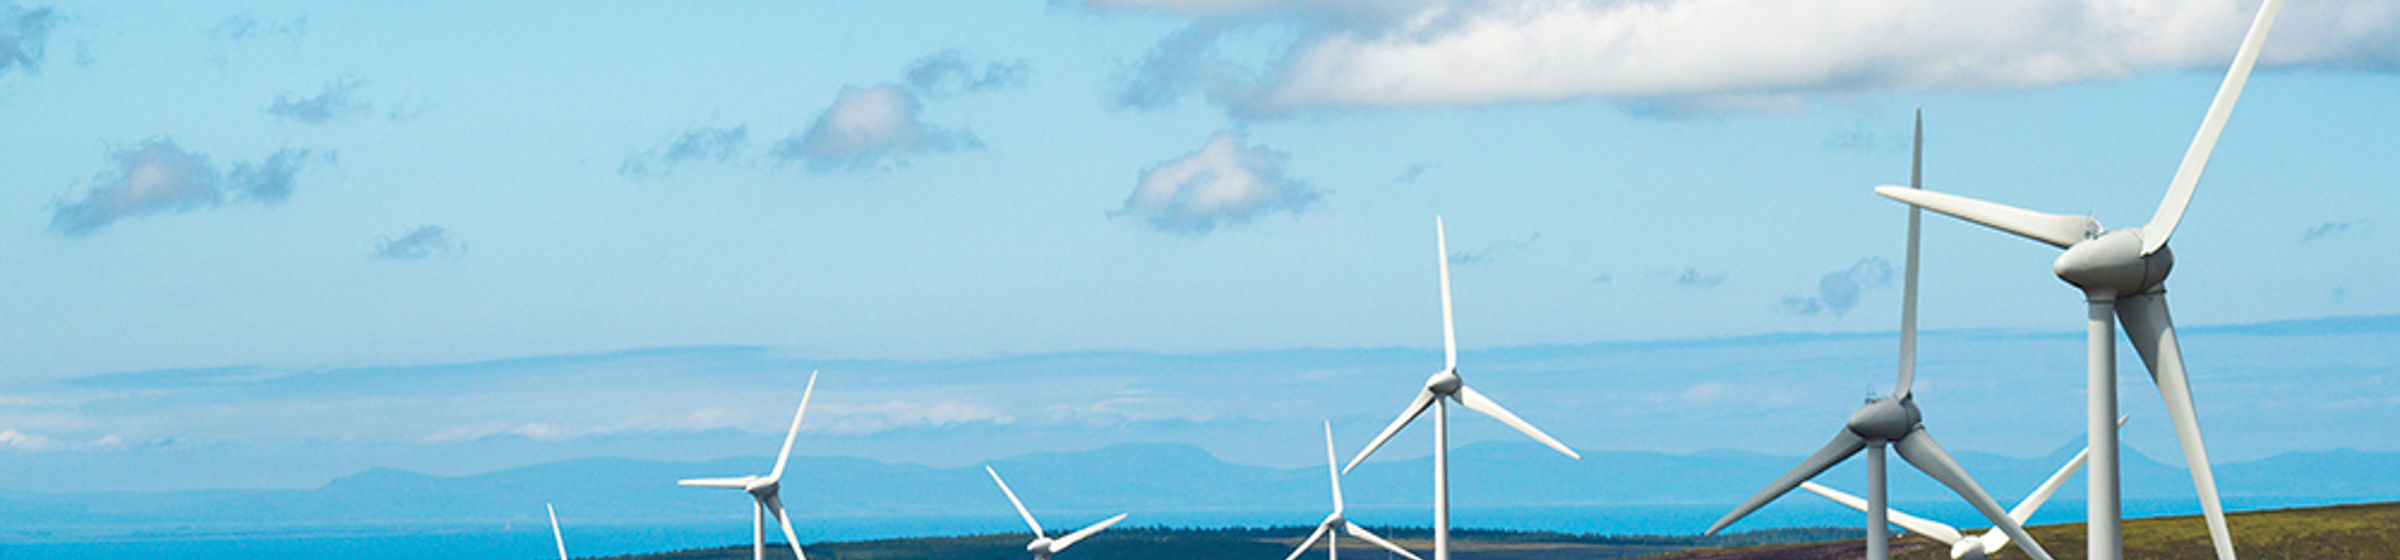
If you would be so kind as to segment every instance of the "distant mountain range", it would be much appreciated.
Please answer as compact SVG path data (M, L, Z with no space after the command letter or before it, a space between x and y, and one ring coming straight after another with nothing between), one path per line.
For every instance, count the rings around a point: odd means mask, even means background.
M744 500L732 493L674 486L676 478L759 473L773 464L768 456L692 462L671 462L602 458L562 461L469 476L441 477L388 469L368 470L309 490L241 490L63 493L0 492L0 525L18 531L54 527L445 523L526 520L544 502L556 502L589 523L658 523L748 517ZM1128 444L1082 452L1028 454L993 462L1036 510L1082 512L1322 509L1327 503L1326 474L1322 466L1286 469L1227 463L1192 445ZM1531 443L1479 443L1453 451L1455 502L1480 507L1730 503L1738 501L1797 461L1797 457L1718 451L1684 454L1590 451L1578 462ZM939 468L844 457L793 457L784 492L795 513L815 517L1001 514L1007 507L979 466ZM2228 497L2273 497L2315 502L2400 498L2400 454L2336 451L2292 454L2216 466L2221 486ZM1401 507L1428 504L1429 458L1421 457L1365 463L1344 481L1352 507ZM2026 493L2081 447L2078 442L2041 457L2015 458L1961 451L1959 458L1988 489L2006 503ZM2186 497L2193 493L2183 470L2128 452L2123 475L2128 499ZM1941 500L1947 494L1931 480L1911 473L1894 476L1894 500ZM1836 487L1857 488L1864 478L1860 461L1848 462L1818 479ZM2080 481L2061 494L2061 500L2077 498ZM1406 437L1395 446L1423 443Z

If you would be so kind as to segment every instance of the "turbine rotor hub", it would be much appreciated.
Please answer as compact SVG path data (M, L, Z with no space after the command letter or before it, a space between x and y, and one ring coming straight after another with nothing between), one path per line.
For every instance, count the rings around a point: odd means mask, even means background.
M1430 376L1425 386L1428 391L1441 395L1451 395L1456 393L1463 384L1463 379L1453 370L1446 370Z
M1951 548L1951 558L1955 560L1984 560L1988 557L1980 538L1964 538L1953 544Z
M1910 398L1891 397L1887 396L1871 401L1850 416L1846 425L1847 429L1856 435L1871 441L1895 441L1909 435L1921 422L1921 414Z
M1026 545L1026 550L1030 553L1034 554L1038 557L1047 557L1053 552L1050 550L1053 540L1046 538L1038 538Z
M2140 254L2143 244L2139 228L2125 228L2112 231L2070 247L2054 261L2054 271L2062 280L2091 292L2118 296L2144 293L2160 285L2171 270L2173 262L2172 251L2164 246L2147 256Z

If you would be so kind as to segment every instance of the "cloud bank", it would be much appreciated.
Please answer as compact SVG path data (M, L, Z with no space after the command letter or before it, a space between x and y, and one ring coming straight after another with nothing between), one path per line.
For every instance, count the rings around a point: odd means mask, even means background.
M2018 2L1915 2L1903 0L1666 0L1632 1L1530 0L1426 0L1380 3L1337 0L1090 0L1079 4L1090 11L1163 13L1189 18L1187 27L1163 39L1120 77L1119 105L1152 108L1189 93L1202 94L1237 116L1258 117L1333 109L1488 105L1600 98L1646 104L1681 100L1714 110L1789 107L1811 96L1851 92L2021 89L2108 79L2167 69L2224 70L2259 4L2255 1L2037 0ZM2292 3L2283 9L2262 59L2266 66L2400 71L2400 4L2376 0ZM1226 43L1229 30L1290 30L1271 55L1243 60L1237 53L1260 49Z
M1237 131L1218 132L1200 150L1156 165L1141 174L1137 186L1113 215L1133 216L1159 231L1186 234L1205 234L1222 225L1246 223L1257 216L1278 211L1297 213L1322 197L1318 192L1285 174L1286 153L1261 147L1245 146L1243 134Z

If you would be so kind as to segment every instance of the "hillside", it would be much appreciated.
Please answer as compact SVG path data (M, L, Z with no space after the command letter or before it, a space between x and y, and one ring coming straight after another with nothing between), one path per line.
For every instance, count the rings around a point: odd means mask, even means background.
M1782 529L1704 537L1570 535L1557 533L1466 530L1453 532L1453 545L1458 554L1484 560L1610 559L1640 557L1701 547L1755 546L1760 544L1823 541L1857 533L1846 529ZM1061 557L1093 559L1190 560L1240 558L1275 559L1289 554L1310 527L1212 529L1208 530L1148 528L1104 532L1076 545ZM806 551L812 560L1024 560L1028 534L1001 534L954 537L820 543L809 545ZM615 560L740 560L752 557L748 545L608 558ZM1374 529L1407 549L1429 550L1430 534L1424 530ZM1383 559L1394 556L1357 539L1342 539L1342 557L1360 559ZM790 559L788 549L769 548L767 558ZM1322 557L1322 544L1316 553L1305 557Z
M1454 533L1454 551L1462 558L1481 560L1588 560L1630 558L1646 560L1831 560L1857 557L1862 546L1855 530L1822 528L1751 532L1712 537L1631 536L1614 537L1532 532L1463 531ZM2246 558L2305 558L2315 560L2383 560L2400 550L2400 502L2233 513L2228 517L2241 555ZM1166 560L1244 558L1273 559L1289 553L1306 528L1189 530L1149 528L1101 533L1062 556L1089 560L1122 559ZM809 558L821 560L1023 560L1026 535L1004 534L960 537L820 543L809 546ZM2213 560L2203 522L2195 515L2127 521L2126 557L2150 560ZM2083 524L2057 524L2030 528L2058 560L2083 559ZM627 560L736 560L750 557L747 545L612 558ZM1946 560L1948 547L1920 537L1903 537L1894 542L1894 560ZM1426 532L1383 530L1405 548L1422 551L1430 547ZM1344 540L1343 557L1381 559L1389 555L1354 540ZM2023 560L2028 557L2011 546L1993 558ZM771 548L769 558L789 558L789 554Z

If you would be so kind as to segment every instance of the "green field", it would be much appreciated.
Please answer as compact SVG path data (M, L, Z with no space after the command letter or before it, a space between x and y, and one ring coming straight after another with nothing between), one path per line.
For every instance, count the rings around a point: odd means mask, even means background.
M1862 549L1856 527L1759 531L1713 537L1572 535L1559 533L1464 530L1453 533L1453 555L1468 560L1591 560L1629 558L1664 560L1823 560L1860 557ZM2240 556L2247 559L2380 560L2400 558L2400 502L2235 513L2228 516ZM1143 528L1104 532L1060 555L1068 560L1165 560L1282 559L1311 528L1292 528L1207 530ZM811 560L1024 560L1027 534L819 543L808 546ZM2125 525L2127 559L2143 560L2214 560L2204 524L2198 516L2129 520ZM2083 559L2083 524L2038 525L2029 529L2060 560ZM747 545L622 557L640 560L733 560L750 558ZM1903 537L1894 541L1894 560L1947 560L1947 547L1920 537ZM1422 530L1376 529L1402 546L1419 552L1430 549L1429 534ZM1384 560L1392 555L1346 538L1341 556L1363 560ZM2023 560L2028 557L2012 546L1994 558ZM769 558L790 558L788 549L769 548ZM1323 558L1322 546L1303 558Z

